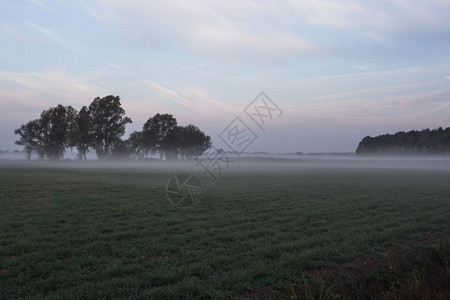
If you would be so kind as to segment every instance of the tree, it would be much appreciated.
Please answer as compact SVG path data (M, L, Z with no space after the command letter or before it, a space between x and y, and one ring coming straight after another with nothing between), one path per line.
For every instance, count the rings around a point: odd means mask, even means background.
M21 127L17 129L13 132L21 137L14 143L18 145L24 146L24 149L27 154L27 159L29 160L31 159L31 155L33 151L38 151L38 148L40 148L40 135L39 137L40 129L40 124L38 119L33 120L25 124L21 125Z
M133 122L130 118L125 116L125 112L121 105L119 96L110 95L102 98L96 97L89 107L89 113L92 119L93 146L96 151L98 157L101 159L109 157L111 154L114 144L119 142L124 134L126 125Z
M79 159L86 159L86 153L89 152L89 148L92 144L93 140L92 120L89 109L84 105L75 118L75 124L74 129L71 133L70 140L70 144L72 147L76 147L78 151L78 155Z
M169 114L161 114L157 113L157 114L147 120L143 127L143 135L142 133L143 144L147 152L151 152L152 154L159 153L161 159L163 159L164 155L173 148L173 144L175 131L177 126L177 122L173 115Z
M77 113L73 107L59 104L58 106L49 108L41 113L41 118L39 119L40 127L40 136L42 140L43 150L48 159L55 160L61 158L69 144L69 136L75 126L75 117Z
M450 152L450 127L444 130L441 126L440 128L431 130L430 129L426 129L419 131L414 130L407 132L400 131L394 134L387 134L374 137L367 136L361 140L356 151L357 154L425 154L446 153Z
M112 148L111 155L112 158L117 159L123 160L131 158L130 157L130 151L127 142L122 140L123 139L118 139L120 140L115 141Z
M196 126L192 124L190 124L184 127L181 127L181 136L180 155L184 158L191 159L199 156L205 151L210 148L212 144L211 141L211 137L207 135L203 132Z
M143 137L143 132L141 131L135 131L131 133L129 137L126 141L130 154L130 156L134 159L141 159L144 157L146 150L145 152L145 147L143 144L143 140L142 135Z
M165 156L167 160L178 160L180 151L182 145L183 137L183 127L179 126L175 126L167 135L164 140L164 150Z

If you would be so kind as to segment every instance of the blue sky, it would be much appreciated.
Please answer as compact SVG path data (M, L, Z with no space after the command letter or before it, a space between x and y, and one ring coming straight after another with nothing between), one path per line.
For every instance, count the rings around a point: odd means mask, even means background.
M174 114L182 126L192 122L211 135L217 147L223 146L217 137L237 115L254 127L242 110L263 90L283 111L282 116L273 120L264 132L254 128L259 137L247 150L275 152L339 152L354 151L361 137L403 130L444 127L450 127L450 2L445 0L341 1L322 0L286 1L188 1L110 0L72 1L16 0L0 2L0 149L16 149L13 130L27 121L38 117L41 111L59 103L79 108L90 103L96 96L119 95L127 114L135 121L126 131L139 130L147 119L158 112Z

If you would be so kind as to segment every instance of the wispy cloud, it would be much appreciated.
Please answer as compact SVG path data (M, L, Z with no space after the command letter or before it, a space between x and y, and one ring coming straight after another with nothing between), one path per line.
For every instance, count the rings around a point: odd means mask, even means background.
M351 98L357 98L361 99L370 97L371 99L376 98L383 95L403 94L407 91L410 91L417 84L404 84L402 85L391 85L379 86L371 88L363 89L355 89L350 91L335 93L312 97L308 100L315 103L320 102L326 102L330 101L330 100L334 102Z
M239 112L237 107L234 107L226 103L226 101L221 101L217 99L208 93L204 88L197 86L188 86L181 89L181 92L189 99L195 99L195 102L202 107L201 112L211 114L226 114L233 113L235 114Z
M119 65L109 62L106 63L106 64L111 67L119 71L120 71L121 74L128 76L135 76L135 74L127 71L126 72L125 68Z
M77 109L84 105L88 105L97 96L106 95L106 91L87 82L82 78L74 77L60 68L43 72L16 72L0 71L0 85L2 91L0 95L0 122L1 148L12 148L17 137L13 135L13 130L21 124L39 117L40 113L45 109L56 106L58 104L71 105Z
M343 73L330 75L325 75L313 76L297 79L293 79L292 82L299 83L304 81L319 80L337 80L341 79L348 80L355 79L364 78L368 80L379 78L393 77L397 78L401 78L413 74L423 76L431 76L447 70L450 68L450 65L443 63L442 65L430 67L428 66L407 66L399 68L392 68L386 69L372 70L364 71L360 70L356 72Z
M23 42L26 41L26 38L24 34L19 30L10 24L5 23L1 21L0 22L0 35L5 35L11 37L16 40Z
M358 64L356 65L352 65L352 68L359 70L368 70L369 68L368 64Z
M177 104L184 106L184 107L197 112L202 113L218 112L225 113L232 111L236 111L232 107L220 101L214 99L206 92L200 87L187 87L183 88L181 92L176 91L172 89L168 88L147 79L145 82L151 90L155 91L158 95L159 100L172 101Z
M61 36L55 32L45 28L33 22L29 21L24 21L27 25L58 45L76 54L82 53L87 51L88 47L80 41L63 36Z
M439 112L442 116L450 113L450 90L434 90L430 91L418 92L406 95L393 93L379 94L375 97L371 96L367 91L351 93L345 96L341 95L337 101L327 102L313 102L302 105L288 105L287 110L293 113L298 117L307 119L314 118L347 119L362 122L377 122L381 124L386 121L392 122L393 119L400 123L405 122L405 119L412 124L416 120L428 120ZM327 95L332 99L336 95ZM392 87L394 91L398 87ZM376 91L371 92L376 94Z
M401 0L363 1L345 0L341 1L325 0L309 0L301 1L289 0L296 13L312 25L334 28L351 29L370 33L374 36L396 35L400 34L417 32L417 30L423 32L450 31L450 21L447 17L450 6L444 1L407 1Z
M152 81L148 80L144 81L147 83L150 88L158 92L162 97L166 97L170 100L189 108L198 110L199 109L200 109L197 104L190 101L179 95L179 94L172 90L168 88L166 88Z
M53 12L53 10L50 6L45 3L41 2L43 1L35 0L29 0L30 2L31 3L35 5L48 11Z
M167 1L157 0L150 2L143 0L134 0L126 2L118 0L98 0L86 6L87 11L98 20L114 26L124 33L133 32L137 43L145 41L151 45L174 49L182 48L193 52L228 60L263 61L273 61L301 55L343 53L351 51L345 38L352 38L355 43L371 40L375 43L385 43L390 47L380 47L379 50L388 51L392 49L405 47L404 41L421 44L422 48L427 46L423 42L436 36L444 37L450 35L450 6L444 1L425 1L384 0L376 2L347 0L340 1L326 0L306 0L302 1L288 0L272 2L266 1L245 1L231 0L226 2L208 1L192 2L188 5L182 0ZM449 44L445 38L433 41L437 43ZM344 36L335 32L340 30L348 30ZM320 35L308 33L320 31Z
M146 41L153 45L161 45L165 47L182 48L189 51L216 58L239 60L252 60L261 61L265 59L282 59L287 56L312 54L322 51L321 47L308 40L295 31L283 17L289 17L289 10L267 2L233 1L226 3L206 1L192 2L187 5L184 1L178 0L169 2L158 0L150 2L135 0L126 3L115 0L106 1L98 0L95 4L87 5L87 11L97 20L115 26L123 32L132 32L139 42ZM268 20L278 20L275 22L268 22Z
M212 62L205 62L207 63L203 63L190 66L179 68L172 71L171 73L178 73L182 72L189 71L205 67L206 66L211 65L214 63Z
M96 96L106 95L106 91L101 88L89 83L81 77L74 77L61 68L57 68L49 71L39 72L14 72L0 71L0 80L6 83L1 85L4 90L14 90L14 85L23 91L34 93L36 97L47 103L47 101L55 102L60 101L70 102L74 105L78 104L83 105L89 104ZM21 106L20 102L15 105ZM34 101L39 102L36 98Z

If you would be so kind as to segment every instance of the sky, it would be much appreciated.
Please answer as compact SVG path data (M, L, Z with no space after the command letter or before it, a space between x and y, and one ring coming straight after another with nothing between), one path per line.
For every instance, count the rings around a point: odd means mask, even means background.
M245 151L286 152L354 152L362 137L415 129L450 127L450 0L335 1L331 0L227 1L92 0L88 1L0 0L0 150L21 149L13 143L18 138L13 133L20 125L38 117L42 111L58 104L71 105L77 109L90 104L95 97L119 95L125 112L134 122L127 127L126 139L130 132L141 129L146 120L158 112L173 114L181 125L194 124L211 136L216 148L227 148L220 136L238 117L257 137ZM261 128L244 111L263 91L279 109Z

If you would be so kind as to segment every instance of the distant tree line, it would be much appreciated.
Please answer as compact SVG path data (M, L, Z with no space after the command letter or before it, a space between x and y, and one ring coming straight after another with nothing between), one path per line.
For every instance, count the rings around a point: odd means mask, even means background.
M367 136L361 140L356 151L357 154L437 154L450 153L450 127L445 129L441 128L431 130L429 129L425 129L420 131L412 130L414 131L405 132L401 131L394 134L387 134L374 137Z
M35 151L41 159L56 160L62 158L66 150L76 148L78 152L78 159L86 159L86 154L93 149L99 159L116 158L130 158L137 159L142 158L147 154L158 154L161 159L190 159L201 154L211 147L211 138L194 125L179 126L175 118L169 114L157 114L149 118L143 127L142 131L133 131L127 140L121 139L125 132L126 125L132 123L131 118L125 116L125 112L121 105L119 96L110 95L102 98L96 97L89 106L83 106L79 112L71 106L64 106L60 104L43 111L38 119L27 122L13 132L20 137L15 143L24 147L28 160Z

